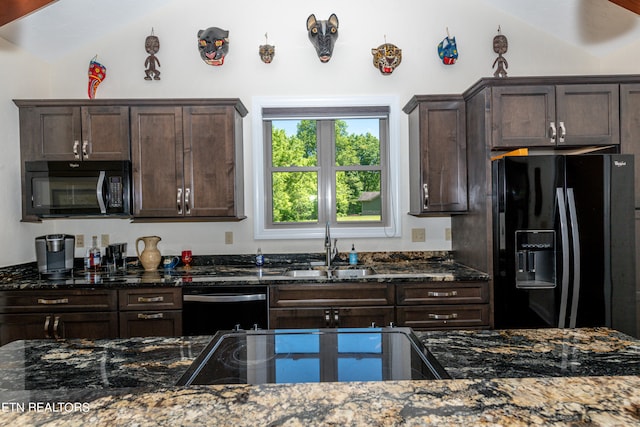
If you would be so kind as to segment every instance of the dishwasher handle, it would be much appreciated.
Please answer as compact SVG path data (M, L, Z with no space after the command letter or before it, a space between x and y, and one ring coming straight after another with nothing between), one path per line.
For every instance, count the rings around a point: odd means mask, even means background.
M183 302L196 302L219 303L247 302L250 301L262 301L266 300L266 294L259 293L261 294L243 294L221 295L204 294L200 295L183 295Z

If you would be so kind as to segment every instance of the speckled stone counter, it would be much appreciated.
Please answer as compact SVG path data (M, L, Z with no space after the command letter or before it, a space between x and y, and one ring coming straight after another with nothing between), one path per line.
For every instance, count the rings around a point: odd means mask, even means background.
M303 278L286 276L287 269L301 269L324 268L316 264L323 262L307 255L288 254L268 255L264 268L254 267L252 256L243 255L231 256L203 256L198 259L198 264L188 268L184 267L168 270L143 271L137 264L135 260L131 260L126 271L116 271L110 272L103 269L97 272L84 271L79 267L68 277L60 279L47 279L39 276L35 263L29 263L0 269L0 290L90 288L126 288L164 286L217 286L224 285L297 283L312 282L382 282L467 281L488 280L489 276L485 273L455 262L446 253L420 252L408 253L362 253L359 266L372 268L373 273L366 276L342 278L332 277L313 277ZM348 264L340 258L333 267L340 268L349 268Z
M390 382L205 386L180 388L172 386L211 337L145 338L122 340L17 341L0 348L0 424L5 425L270 425L345 425L521 425L544 424L585 425L639 425L640 418L640 341L606 328L567 330L449 331L418 333L422 340L455 380Z

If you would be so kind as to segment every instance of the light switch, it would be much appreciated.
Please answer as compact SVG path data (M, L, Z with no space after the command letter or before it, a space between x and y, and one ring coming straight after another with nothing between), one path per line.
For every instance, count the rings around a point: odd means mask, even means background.
M84 248L85 245L84 240L84 236L83 234L79 234L75 236L76 248Z
M231 231L226 231L225 234L225 244L233 244L233 232Z

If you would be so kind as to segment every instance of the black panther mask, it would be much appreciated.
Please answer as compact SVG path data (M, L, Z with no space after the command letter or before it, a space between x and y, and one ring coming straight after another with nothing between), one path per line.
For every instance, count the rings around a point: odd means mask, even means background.
M197 35L198 37L198 46L202 60L210 65L218 66L223 65L225 57L228 53L229 47L229 31L215 27L211 27L204 30L200 30Z

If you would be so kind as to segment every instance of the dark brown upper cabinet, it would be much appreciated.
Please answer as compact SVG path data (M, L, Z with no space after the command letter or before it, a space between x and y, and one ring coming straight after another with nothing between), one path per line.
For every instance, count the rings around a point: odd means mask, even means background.
M492 138L492 149L507 149L525 147L566 147L616 145L620 143L619 128L619 93L618 84L581 84L551 85L542 84L538 85L497 85L492 88L491 110Z
M462 97L457 95L417 95L412 98L403 110L409 117L409 156L410 178L410 215L425 216L436 214L464 213L467 209L467 167L466 146L465 103Z
M248 113L239 100L209 100L190 105L178 101L161 105L140 105L131 107L132 161L133 169L134 219L138 221L169 220L239 220L244 218L242 150L242 117Z
M129 121L129 107L125 105L80 105L80 101L29 101L15 100L16 105L20 108L20 128L22 160L69 160L74 161L97 160L130 160Z

